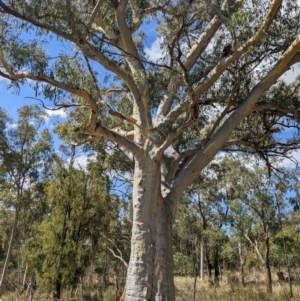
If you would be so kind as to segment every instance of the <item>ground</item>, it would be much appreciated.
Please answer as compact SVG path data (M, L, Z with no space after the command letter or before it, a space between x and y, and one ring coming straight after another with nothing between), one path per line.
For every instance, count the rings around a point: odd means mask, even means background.
M283 284L279 284L275 271L273 272L273 294L271 295L266 293L266 287L263 280L264 276L261 272L249 275L246 276L246 286L244 287L234 281L228 284L228 275L223 275L220 281L220 285L217 287L212 286L206 278L203 282L197 277L196 286L196 290L195 301L300 301L300 283L293 284L293 298L290 298L289 287L287 283ZM110 286L103 295L103 299L99 299L99 290L97 293L97 286L95 282L89 289L83 287L83 292L79 291L80 290L75 291L73 297L69 298L68 294L64 294L64 298L61 301L114 301L118 300L114 285ZM176 294L176 301L194 301L194 278L182 276L175 276ZM11 292L2 297L3 301L27 301L30 299L24 294L17 296L16 293ZM43 301L51 300L51 295L47 294L41 294L37 291L32 300ZM238 274L231 274L229 277L234 279L238 279ZM113 284L113 279L111 279L111 284Z

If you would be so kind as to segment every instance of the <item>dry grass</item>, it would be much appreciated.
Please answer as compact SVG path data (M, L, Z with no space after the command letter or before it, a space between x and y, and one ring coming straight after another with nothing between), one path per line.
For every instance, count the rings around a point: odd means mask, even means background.
M273 282L273 294L267 294L265 285L261 279L262 274L258 283L257 283L251 279L247 279L247 285L244 287L238 284L230 285L227 282L226 277L223 277L218 287L212 287L207 280L202 281L197 278L196 289L196 301L300 301L300 285L293 285L293 289L294 297L291 299L289 295L289 288L288 284L281 285L276 281ZM180 277L175 277L176 295L176 301L194 301L194 278L190 277ZM28 301L28 297L24 294L18 297L16 293L10 293L3 296L2 301ZM86 301L96 301L101 300L96 291L89 291L85 290L83 300ZM117 300L114 288L110 287L108 291L104 293L104 301L113 301ZM51 300L49 294L41 293L37 291L34 295L33 301L42 301ZM77 297L71 298L67 298L66 293L60 301L82 301L79 292L74 292Z
M233 285L229 285L226 280L221 280L219 287L212 287L206 280L202 281L197 278L196 293L195 301L292 301L300 301L300 289L299 285L294 285L293 288L294 297L291 299L290 297L288 284L280 285L274 281L273 288L273 294L266 294L266 288L263 282L257 283L251 281L244 287L238 284ZM194 301L194 279L189 277L175 277L176 295L176 301Z

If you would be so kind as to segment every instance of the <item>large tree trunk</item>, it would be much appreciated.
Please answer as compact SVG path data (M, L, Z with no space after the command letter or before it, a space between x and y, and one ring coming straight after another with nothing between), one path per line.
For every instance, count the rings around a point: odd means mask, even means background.
M133 190L133 223L131 243L131 254L128 268L125 295L125 301L136 301L167 300L171 301L175 300L175 292L173 276L172 232L172 222L170 219L170 208L168 202L162 197L161 190L160 165L148 158L143 158L143 160L136 160Z

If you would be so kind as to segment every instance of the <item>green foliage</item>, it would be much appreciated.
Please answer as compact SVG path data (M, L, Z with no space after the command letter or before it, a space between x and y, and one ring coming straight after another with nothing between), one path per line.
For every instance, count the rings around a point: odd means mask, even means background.
M191 257L183 254L184 253L178 252L176 252L173 256L175 268L176 273L185 274L187 273L192 274L194 268L193 266L193 262Z
M40 282L47 288L51 288L57 281L61 282L62 287L74 286L79 280L80 276L84 275L85 268L90 265L95 257L95 252L99 243L99 233L104 232L113 222L110 209L108 209L113 201L109 195L109 184L106 177L101 169L97 169L91 164L87 171L80 169L75 169L71 166L68 168L64 166L65 163L59 159L57 159L53 168L53 180L48 183L46 189L46 194L50 209L49 215L42 222L39 227L39 240L31 247L35 248L35 252L28 259L36 271Z
M116 293L114 289L110 288L108 288L103 294L103 301L115 301L116 299Z

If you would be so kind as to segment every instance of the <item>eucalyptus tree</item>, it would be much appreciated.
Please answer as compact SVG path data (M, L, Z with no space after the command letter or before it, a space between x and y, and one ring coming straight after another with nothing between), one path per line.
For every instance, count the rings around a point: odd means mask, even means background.
M277 207L279 203L284 212L287 204L281 201L282 196L286 195L288 187L285 177L279 175L270 177L267 169L260 166L261 162L254 164L250 167L243 166L236 162L236 166L231 168L230 175L232 180L231 217L232 224L236 229L240 236L243 236L256 253L259 260L265 269L267 292L272 293L272 281L270 261L270 256L272 240L280 229Z
M281 228L279 232L276 235L273 240L273 244L271 247L271 261L273 265L278 267L279 269L290 266L293 269L297 269L300 265L300 254L298 246L300 241L299 230L299 222L300 218L299 215L292 212L288 212L283 214Z
M221 169L218 164L212 163L206 170L194 183L195 184L189 186L188 191L192 205L191 209L200 221L202 226L201 236L201 242L204 246L205 250L205 257L210 281L217 285L219 284L219 280L220 268L219 264L221 255L222 247L227 239L224 228L228 222L229 209L228 199L223 186L220 185L223 183L221 179L225 171ZM214 278L212 281L212 270L214 270Z
M176 219L174 223L173 230L173 239L174 261L176 272L181 274L181 275L189 273L190 275L194 269L196 273L198 269L198 263L200 252L200 244L203 232L202 227L202 223L198 215L198 212L194 210L193 206L188 198L184 198L179 204Z
M59 107L74 107L70 116L75 124L68 129L74 129L74 144L88 143L103 138L117 144L134 158L133 194L133 222L130 259L124 296L126 301L163 299L175 300L172 252L172 227L177 205L183 192L215 156L220 151L245 151L249 153L259 153L268 162L268 155L286 155L288 150L299 147L299 135L285 141L279 134L287 127L298 130L299 101L298 80L289 85L277 80L290 68L300 60L299 5L295 0L269 0L247 1L229 0L219 1L194 0L190 1L156 0L140 1L136 0L60 1L24 1L0 0L1 39L0 44L0 76L12 81L10 85L18 89L27 84L32 85L36 97L44 97ZM144 26L145 22L155 27L157 37L161 44L161 59L155 63L147 58L145 31L152 32ZM46 49L53 44L52 51Z
M6 258L2 271L0 283L0 295L4 288L4 283L9 261L11 257L20 214L21 210L27 206L23 204L24 196L24 190L29 188L31 182L38 182L45 175L47 168L47 163L51 162L52 146L52 140L48 130L40 128L45 122L46 114L37 106L25 106L18 111L18 119L15 125L3 109L0 109L0 160L2 167L3 180L1 184L1 207L7 209L8 215L13 216L11 226L11 231Z

